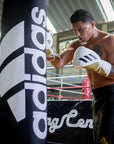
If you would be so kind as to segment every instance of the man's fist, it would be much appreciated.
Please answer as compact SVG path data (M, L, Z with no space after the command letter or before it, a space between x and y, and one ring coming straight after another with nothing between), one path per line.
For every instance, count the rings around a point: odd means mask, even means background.
M112 67L110 63L100 59L99 55L95 52L94 51L89 49L82 46L81 46L77 48L74 54L73 61L73 65L75 69L86 68L94 71L102 75L107 77L109 74L111 70L111 66Z
M54 48L53 47L53 33L49 30L47 30L46 35L46 52L47 60L49 61L53 61L54 60L56 55L57 55Z

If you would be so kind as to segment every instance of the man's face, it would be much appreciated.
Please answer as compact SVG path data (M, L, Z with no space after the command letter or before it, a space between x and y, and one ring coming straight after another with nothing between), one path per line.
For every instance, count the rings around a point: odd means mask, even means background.
M72 29L74 32L77 38L82 42L86 42L90 39L92 35L92 31L93 27L91 23L92 22L88 22L84 23L81 21L77 22L76 22L72 24Z

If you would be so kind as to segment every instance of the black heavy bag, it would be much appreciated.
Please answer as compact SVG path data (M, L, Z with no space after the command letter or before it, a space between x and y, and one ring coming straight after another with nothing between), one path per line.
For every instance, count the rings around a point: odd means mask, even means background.
M47 87L46 78L46 59L45 46L46 24L46 20L48 5L48 0L4 0L2 20L1 34L0 57L0 97L1 95L0 102L0 143L3 144L7 143L16 144L45 144L47 140L47 94L46 85Z

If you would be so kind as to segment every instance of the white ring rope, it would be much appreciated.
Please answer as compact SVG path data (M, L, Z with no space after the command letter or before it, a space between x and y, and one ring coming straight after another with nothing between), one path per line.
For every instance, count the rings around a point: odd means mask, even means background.
M71 86L78 87L79 85L70 84L70 83L63 82L63 84L65 84ZM61 81L53 80L48 80L48 81L56 83L60 83L61 85Z
M48 77L47 80L51 79L55 79L68 78L72 78L75 77L73 78L77 77L75 78L80 77L84 77L88 75L76 75L74 76L67 76L55 77Z

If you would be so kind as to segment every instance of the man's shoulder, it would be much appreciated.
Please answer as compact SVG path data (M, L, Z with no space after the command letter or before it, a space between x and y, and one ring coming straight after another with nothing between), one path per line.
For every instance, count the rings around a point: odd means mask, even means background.
M107 39L114 38L114 34L106 33L108 34L104 35L103 39L106 40Z
M113 34L109 34L105 36L102 41L104 44L108 44L109 45L113 43L114 45L114 35Z
M103 47L104 45L104 49L105 47L107 51L108 51L112 50L110 49L114 50L114 35L113 34L109 34L105 36L100 43Z
M110 44L111 40L114 40L114 35L112 34L107 34L109 33L105 34L104 37L103 35L99 41L99 43L108 43L109 42Z

